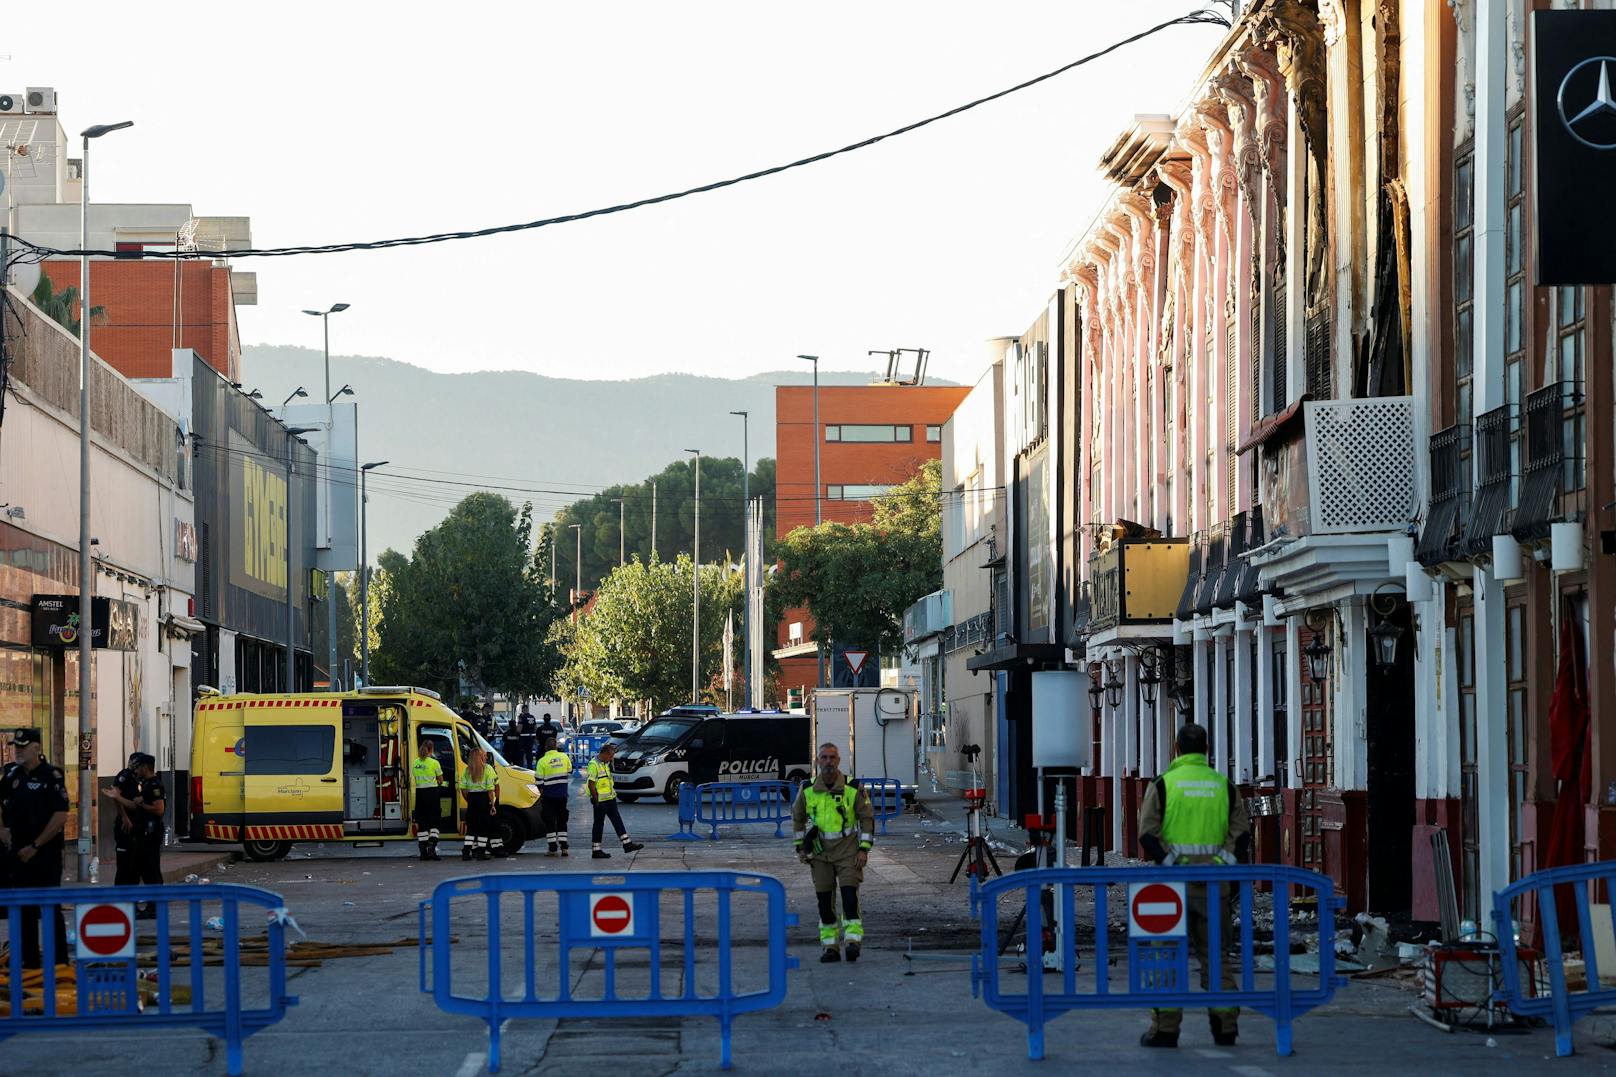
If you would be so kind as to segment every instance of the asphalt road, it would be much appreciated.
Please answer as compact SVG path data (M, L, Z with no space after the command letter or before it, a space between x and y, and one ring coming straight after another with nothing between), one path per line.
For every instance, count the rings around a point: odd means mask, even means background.
M1214 1048L1202 1017L1189 1013L1178 1051L1144 1051L1135 1042L1147 1019L1143 1011L1085 1011L1060 1017L1048 1026L1048 1060L1027 1062L1025 1026L973 999L969 971L976 934L965 884L946 881L961 848L948 823L906 815L876 844L863 892L868 944L859 964L818 964L813 897L806 873L767 826L727 829L718 841L667 841L677 824L673 807L644 801L623 809L633 835L648 843L643 853L599 863L588 860L587 806L572 819L573 858L549 860L530 847L514 859L463 865L452 843L443 862L421 863L405 848L298 847L286 861L266 865L235 863L210 877L276 891L311 940L324 943L406 943L390 953L328 960L321 967L292 969L289 987L301 1000L282 1022L250 1038L245 1053L247 1072L471 1076L483 1072L489 1036L481 1021L442 1013L418 986L418 906L442 881L471 873L731 870L776 876L787 884L789 907L804 923L791 931L792 952L802 960L781 1006L735 1020L734 1069L742 1072L906 1075L993 1072L1060 1073L1080 1067L1126 1067L1130 1073L1371 1073L1578 1072L1616 1068L1616 1055L1584 1034L1576 1058L1557 1061L1546 1029L1519 1035L1443 1034L1409 1017L1410 990L1384 981L1356 982L1295 1025L1296 1055L1276 1057L1271 1021L1248 1012L1237 1047ZM503 1024L504 1073L644 1075L717 1071L719 1023L711 1017L618 1019L511 1019ZM223 1046L199 1033L180 1029L22 1036L0 1046L0 1074L224 1072ZM487 908L462 901L453 918L456 984L487 969ZM734 917L736 976L757 981L763 965L763 917L741 902ZM520 906L506 901L500 951L507 985L519 991L525 947ZM554 919L540 900L534 948L538 983L556 983ZM597 988L605 971L599 951L590 951L568 970L568 982L581 994ZM651 966L642 952L624 956L615 971L621 992L644 988ZM699 948L710 963L715 924L713 910L697 910ZM679 953L663 954L663 976L681 977ZM663 916L677 917L676 903L663 903Z

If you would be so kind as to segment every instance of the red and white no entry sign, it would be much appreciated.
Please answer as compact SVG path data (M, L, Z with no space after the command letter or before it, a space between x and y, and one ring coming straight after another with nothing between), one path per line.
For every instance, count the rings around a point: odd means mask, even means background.
M595 937L631 935L634 929L634 919L633 906L630 895L621 893L596 893L590 895L589 914L591 935Z
M129 957L134 955L134 905L126 902L75 906L77 944L78 959L108 959Z
M1130 936L1182 936L1186 933L1185 915L1185 887L1183 883L1158 883L1129 884Z

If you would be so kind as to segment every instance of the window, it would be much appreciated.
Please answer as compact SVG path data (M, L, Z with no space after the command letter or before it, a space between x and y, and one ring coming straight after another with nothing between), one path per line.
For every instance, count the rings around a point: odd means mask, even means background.
M285 726L248 726L244 731L245 773L249 775L327 775L332 769L335 746L335 727L326 725L289 725Z
M1525 648L1525 612L1524 598L1513 600L1506 610L1506 634L1507 727L1510 779L1510 798L1509 821L1511 856L1511 879L1519 879L1530 870L1522 849L1528 837L1523 829L1522 806L1527 800L1528 785L1527 728L1527 694Z
M1509 417L1509 456L1511 468L1509 507L1511 511L1518 507L1525 441L1523 412L1524 394L1525 336L1524 211L1523 106L1517 106L1510 117L1506 147L1507 194L1506 236L1505 385Z
M1586 434L1586 419L1583 397L1585 381L1585 290L1578 287L1560 287L1556 290L1556 346L1551 358L1553 372L1550 379L1565 383L1562 435L1563 470L1562 489L1568 495L1585 489L1583 446Z
M966 537L966 516L969 511L966 496L966 488L963 484L955 487L952 497L945 499L942 508L944 523L944 559L948 560L960 553L965 547Z
M1474 167L1473 149L1467 147L1458 157L1455 166L1454 232L1453 252L1455 424L1468 427L1472 422L1473 312L1473 189Z
M894 488L889 485L870 485L844 484L844 485L827 485L825 496L827 500L865 500L886 495Z
M1479 876L1480 866L1477 752L1477 728L1474 647L1474 615L1470 607L1461 605L1457 638L1461 765L1461 898L1462 916L1476 919L1480 909Z
M912 426L906 425L871 424L840 424L825 426L825 442L871 443L907 443L912 441Z
M942 439L942 425L926 425L926 441L929 443L940 443Z

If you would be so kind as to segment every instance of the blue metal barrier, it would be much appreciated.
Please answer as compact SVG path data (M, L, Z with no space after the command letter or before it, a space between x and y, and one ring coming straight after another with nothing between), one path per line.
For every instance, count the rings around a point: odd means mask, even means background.
M798 964L786 951L786 929L797 924L797 916L787 913L784 885L773 877L725 871L704 872L637 872L623 875L561 874L500 874L453 879L440 884L420 907L420 986L444 1012L478 1017L489 1025L489 1072L500 1069L500 1027L509 1018L713 1016L721 1023L721 1068L731 1068L731 1028L736 1015L774 1008L786 997L786 973ZM739 990L735 982L732 899L735 894L761 894L767 905L767 986L757 990ZM488 928L485 948L459 947L487 967L480 995L457 992L452 957L454 901L480 899ZM500 902L504 894L521 896L523 993L514 996L505 990ZM662 895L678 895L683 914L671 925L681 939L682 969L675 985L664 984ZM628 997L619 996L617 961L626 950L648 952L647 987L634 986ZM551 940L536 938L536 927L550 928L553 921L556 933L553 988L541 995L537 961ZM598 997L578 997L582 985L575 977L601 950L603 986ZM702 993L698 985L697 941L711 942L711 960L703 968L716 964L716 991ZM716 931L706 923L697 931L696 892L712 891L716 901ZM534 896L555 891L560 915L536 923Z
M1606 896L1616 889L1616 860L1545 869L1529 875L1495 894L1493 915L1502 966L1503 988L1496 995L1517 1016L1548 1018L1554 1026L1557 1056L1566 1057L1573 1053L1572 1025L1583 1015L1616 1002L1616 987L1603 986L1596 948L1590 943L1594 936L1590 892L1602 887ZM1542 934L1546 981L1523 982L1521 957L1517 950L1513 902L1535 895ZM1574 991L1567 988L1564 965L1564 945L1557 904L1556 887L1569 887L1575 900L1578 933L1586 976L1585 988Z
M0 906L7 914L9 961L0 989L0 1041L18 1034L86 1029L196 1026L226 1042L228 1072L234 1077L242 1073L244 1038L281 1020L298 999L287 994L283 899L274 893L234 884L166 885L0 890ZM264 910L267 948L267 986L259 1008L244 1007L241 956L244 907ZM24 919L36 923L42 966L37 991L24 978ZM79 923L73 953L59 954L55 926L60 915ZM222 937L222 969L207 977L202 959L205 938ZM135 920L136 902L155 903L155 919ZM176 967L188 967L188 977L176 976ZM179 944L189 947L182 958L174 952ZM71 992L71 999L59 1000L59 992ZM215 914L221 927L209 928Z
M1028 1025L1028 1057L1035 1060L1044 1056L1044 1027L1050 1018L1071 1010L1093 1008L1248 1007L1275 1020L1278 1055L1292 1054L1292 1020L1327 1002L1345 981L1334 973L1334 913L1345 905L1326 876L1297 868L1260 864L1219 866L1053 868L1018 871L978 886L973 877L972 909L981 924L981 951L972 957L973 995ZM1298 991L1292 983L1290 944L1293 887L1316 893L1319 946L1317 984ZM999 900L1008 892L1022 892L1026 905L1027 977L1024 991L1006 991L1000 983ZM1188 948L1183 925L1200 908L1206 909L1207 944L1220 977L1209 981L1236 980L1234 989L1192 990L1188 977ZM1110 887L1123 887L1130 910L1127 984L1115 991L1111 982L1112 942L1108 937ZM1274 969L1271 975L1257 970L1252 926L1254 883L1272 883ZM1077 889L1092 889L1095 948L1080 990L1075 939ZM1067 928L1057 934L1062 978L1054 989L1046 985L1040 954L1046 926L1046 899ZM1237 888L1238 950L1232 955L1223 940L1230 923L1224 889ZM1173 919L1176 905L1177 927L1168 931L1150 930ZM1135 900L1144 929L1131 929Z
M797 788L793 782L775 780L748 782L715 782L697 786L695 790L695 822L711 827L709 840L717 840L719 825L739 825L751 823L774 823L776 838L784 837L783 825L790 821Z
M696 787L688 781L680 785L678 791L678 831L668 836L670 840L683 840L692 841L699 839L693 830L697 819L696 800Z
M852 783L867 793L880 826L880 834L885 835L887 831L887 820L899 817L903 810L903 798L901 781L896 778L852 778Z
M610 735L602 734L583 735L579 734L572 736L568 742L568 751L575 771L581 772L588 762L595 758L601 747L608 741L612 739Z

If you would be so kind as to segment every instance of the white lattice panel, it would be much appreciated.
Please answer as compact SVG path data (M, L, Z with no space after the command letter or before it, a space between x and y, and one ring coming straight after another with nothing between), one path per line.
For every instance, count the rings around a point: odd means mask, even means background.
M1404 530L1415 513L1414 398L1404 396L1348 400L1318 401L1306 403L1307 450L1312 530L1320 534Z

